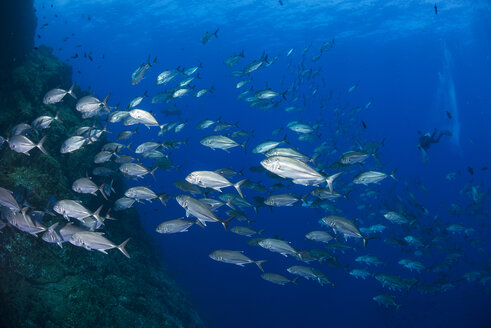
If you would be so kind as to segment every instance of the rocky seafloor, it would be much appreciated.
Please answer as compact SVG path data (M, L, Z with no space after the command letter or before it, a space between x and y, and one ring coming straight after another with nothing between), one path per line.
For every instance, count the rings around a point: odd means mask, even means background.
M143 229L135 208L110 214L118 220L106 221L105 236L117 244L131 237L127 250L132 258L127 258L117 250L111 250L108 255L95 251L90 251L65 243L62 248L54 244L48 244L41 239L8 226L0 232L0 327L199 327L203 325L199 317L186 297L166 272L165 267ZM8 85L3 85L0 100L0 135L6 138L11 128L21 122L31 123L39 115L54 115L59 111L62 122L53 122L48 130L42 132L48 136L45 145L48 156L33 148L30 156L11 151L5 142L0 152L0 185L21 195L26 204L42 210L50 199L81 199L87 208L94 210L104 202L104 213L125 188L121 178L114 177L115 192L107 202L92 195L75 196L71 189L72 182L92 171L94 156L105 142L104 138L71 154L60 154L60 146L79 126L93 124L81 119L74 109L75 101L70 98L59 104L47 106L42 103L43 95L51 88L60 86L67 89L71 84L71 68L53 55L50 48L42 47L26 55L22 62L11 71ZM64 218L45 216L42 223L46 226L58 221L63 225ZM83 91L76 89L76 95L84 95ZM103 183L100 177L95 179L97 184ZM34 135L36 143L40 137Z

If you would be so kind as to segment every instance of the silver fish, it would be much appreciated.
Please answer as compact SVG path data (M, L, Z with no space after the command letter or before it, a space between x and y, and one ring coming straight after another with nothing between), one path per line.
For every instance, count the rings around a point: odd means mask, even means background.
M56 223L49 227L43 234L41 238L46 242L51 243L55 243L61 247L62 249L62 244L63 240L59 234L55 231L55 228L58 226L59 222L56 222Z
M165 197L165 194L159 196L154 192L148 188L146 187L139 186L137 187L133 187L128 189L124 194L126 197L131 198L137 201L138 202L144 201L145 200L150 202L154 199L158 198L164 205L166 205L164 197Z
M260 270L264 272L263 267L262 269L262 264L266 262L265 260L256 261L252 260L243 254L243 251L221 250L217 250L209 254L209 257L216 261L233 264L243 267L245 264L254 263L257 265Z
M337 216L328 216L321 219L322 222L333 229L334 233L338 234L338 232L342 234L346 240L350 237L354 238L358 238L362 239L365 247L369 238L365 238L358 228L356 226L353 221L347 219L343 217Z
M264 204L268 205L269 206L279 207L284 206L292 206L301 199L297 196L294 194L289 193L291 194L284 194L272 195L268 197L264 200Z
M87 96L83 97L77 102L76 106L76 110L83 114L88 115L88 117L90 117L98 114L102 107L103 108L107 108L107 102L110 96L110 94L109 93L103 101L102 101L92 96Z
M280 285L284 285L288 283L292 283L296 284L296 281L300 278L298 277L297 277L292 280L287 279L287 278L281 275L273 273L263 273L261 276L261 278L272 283Z
M37 237L37 233L46 231L45 227L36 221L32 221L31 217L27 213L28 208L23 208L22 212L9 212L6 216L7 221L13 226L22 231L30 234Z
M22 153L29 156L29 151L34 148L38 148L40 150L46 155L47 155L47 153L43 146L43 144L45 141L47 136L45 136L41 139L39 143L35 144L29 139L23 135L16 135L11 137L8 141L9 147L13 150L19 153Z
M368 171L361 173L354 178L353 181L356 184L360 184L367 185L371 183L377 183L383 180L387 177L389 176L395 180L396 180L395 176L394 175L397 169L388 175L386 173L374 171Z
M116 248L122 252L128 259L130 256L126 250L125 247L128 242L130 238L129 238L119 245L115 244L103 236L103 233L86 231L87 232L80 232L73 234L70 238L70 243L76 246L82 247L88 250L96 250L101 252L107 255L107 250L111 249Z
M318 185L323 182L327 182L330 190L333 191L333 182L342 172L337 173L330 176L326 177L305 163L297 159L289 157L279 156L271 156L260 162L262 166L269 171L281 177L293 179L292 183L303 185Z
M125 210L129 208L131 208L135 201L135 199L126 197L122 197L115 201L113 207L115 211L120 211Z
M70 153L77 150L81 148L86 144L88 143L88 138L80 136L72 136L63 142L62 147L61 145L60 153L64 154L66 153Z
M214 150L217 149L221 149L229 153L228 149L240 146L245 150L245 146L247 142L247 141L241 144L240 144L233 140L225 136L221 135L211 135L204 138L200 141L201 144Z
M53 206L53 210L57 213L61 215L68 221L70 217L81 221L85 218L89 217L93 217L102 225L104 218L100 217L100 212L103 206L102 204L94 213L90 211L78 202L73 200L60 200Z
M126 177L135 178L141 178L147 174L151 174L155 180L155 176L154 174L157 169L157 167L149 171L148 169L141 165L136 163L123 163L119 168L119 169Z
M152 114L146 111L139 109L134 109L129 112L129 117L133 118L136 122L144 125L148 128L151 126L159 126L158 122Z
M246 181L245 179L233 184L224 177L216 172L210 171L194 171L188 175L185 179L188 182L199 186L203 188L211 188L222 193L221 188L232 186L236 189L240 196L243 197L242 190L241 192L240 186Z
M7 189L0 187L0 205L6 207L11 211L15 213L21 212L19 205L13 196L13 192Z
M88 178L78 178L72 185L72 190L78 193L97 195L96 194L98 190L103 196L106 200L108 199L105 193L104 192L104 188L105 184L102 184L99 188L93 181Z
M260 241L259 244L261 247L273 252L279 253L284 256L287 257L287 255L297 256L301 257L299 253L292 247L291 248L290 243L282 240L270 238L267 238Z
M74 98L75 99L77 99L76 95L73 92L74 85L72 85L68 91L62 89L56 88L51 90L47 92L43 98L43 104L47 105L50 104L54 104L62 101L63 98L68 94Z
M64 227L60 228L59 231L59 235L63 243L64 242L69 242L71 236L76 233L79 232L83 232L87 230L77 226L72 222L67 222Z
M228 226L228 222L234 218L223 221L218 218L208 207L207 205L192 197L185 195L180 195L175 198L178 204L186 210L186 217L192 216L196 218L206 227L206 222L220 222L224 227L227 231Z
M60 120L59 116L59 112L57 112L55 116L56 117L46 116L48 115L41 116L37 118L32 122L32 126L34 129L41 130L49 128L51 123L54 121L59 121L57 122L64 123Z
M308 239L314 241L322 242L323 243L327 243L335 239L334 238L332 235L325 231L313 231L308 233L304 236Z
M185 220L182 218L181 218L173 220L165 221L158 225L157 229L156 227L156 232L164 234L168 234L182 232L187 232L189 227L198 222Z

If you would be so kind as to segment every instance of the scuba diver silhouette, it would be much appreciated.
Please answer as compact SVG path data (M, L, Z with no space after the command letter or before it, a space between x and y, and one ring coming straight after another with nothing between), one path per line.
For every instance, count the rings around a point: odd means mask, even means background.
M422 152L423 161L426 165L428 158L427 152L431 145L439 142L441 138L445 135L450 136L452 136L452 132L447 130L441 131L436 138L437 131L436 127L435 129L434 127L433 133L427 133L423 135L419 138L419 142L417 146L420 151ZM418 131L419 134L421 134L421 131Z

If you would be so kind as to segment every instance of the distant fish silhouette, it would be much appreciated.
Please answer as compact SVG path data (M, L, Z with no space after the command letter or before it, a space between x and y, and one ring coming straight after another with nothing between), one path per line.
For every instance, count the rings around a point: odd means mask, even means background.
M450 112L448 111L446 111L446 114L449 119L452 119L452 116Z
M435 15L439 14L438 13L438 9L436 4L434 5Z

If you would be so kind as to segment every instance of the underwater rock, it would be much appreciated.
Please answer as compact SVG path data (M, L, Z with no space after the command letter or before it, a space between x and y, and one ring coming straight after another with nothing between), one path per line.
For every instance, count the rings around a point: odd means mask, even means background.
M66 243L61 248L26 233L7 227L0 232L0 265L2 277L0 281L0 327L202 327L203 323L181 291L166 272L153 245L149 241L135 209L110 214L117 219L106 221L105 237L120 243L128 237L132 238L127 248L132 258L127 258L117 251L109 251L108 255L95 251L90 252ZM92 159L105 141L104 136L97 142L71 154L60 154L60 144L79 127L85 124L74 109L74 99L67 99L60 103L47 106L42 104L42 98L49 87L58 86L69 87L71 83L71 68L52 55L50 48L40 47L38 51L29 53L22 64L13 70L12 83L5 92L9 101L0 114L0 135L7 136L12 127L21 122L31 123L38 116L47 114L53 116L59 111L63 123L53 122L50 128L41 133L47 135L45 146L48 156L34 149L29 156L11 151L5 144L0 151L0 185L26 197L29 204L38 209L44 208L52 195L58 199L73 198L71 183L93 169ZM89 209L95 210L102 200L92 195L77 195ZM44 216L43 225L49 226L57 221L64 226L63 218ZM114 189L121 191L126 189L122 179L114 178ZM111 195L111 202L123 195L116 193ZM112 203L104 203L104 213ZM76 95L84 95L80 90L76 90Z

